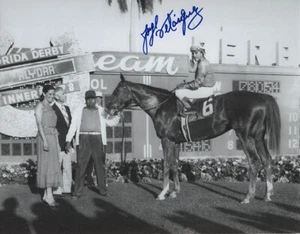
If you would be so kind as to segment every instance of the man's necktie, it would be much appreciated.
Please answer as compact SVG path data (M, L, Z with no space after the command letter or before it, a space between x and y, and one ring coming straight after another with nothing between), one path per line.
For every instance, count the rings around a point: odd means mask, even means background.
M68 114L64 105L60 106L62 107L61 110L65 120L68 126L69 124L69 118Z

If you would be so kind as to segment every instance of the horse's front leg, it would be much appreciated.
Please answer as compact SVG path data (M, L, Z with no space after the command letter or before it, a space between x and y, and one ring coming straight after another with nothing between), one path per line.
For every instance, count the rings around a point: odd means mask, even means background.
M178 174L178 167L176 163L175 165L173 165L172 169L173 173L174 189L170 194L169 197L172 198L176 198L178 193L180 192L180 186Z
M179 154L180 149L180 145L178 144L177 143L174 147L174 160L175 158L173 165L173 173L174 187L174 191L172 191L169 197L172 198L176 198L178 193L180 192L180 185L178 173Z
M170 185L170 178L169 180L170 172L170 168L172 164L172 155L173 151L172 142L166 137L162 139L162 143L164 159L164 170L163 177L164 175L163 182L163 189L159 195L158 196L157 200L164 200L167 193L168 193Z
M170 165L167 161L165 156L164 158L164 164L163 181L163 189L159 195L158 194L157 200L164 200L167 193L169 189L170 183L169 177L170 169ZM164 153L165 155L165 152Z

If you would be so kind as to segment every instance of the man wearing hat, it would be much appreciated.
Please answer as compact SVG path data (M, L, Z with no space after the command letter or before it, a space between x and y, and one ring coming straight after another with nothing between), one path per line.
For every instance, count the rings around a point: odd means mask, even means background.
M101 91L95 91L96 95L96 105L98 106L102 106L102 103L103 95Z
M186 110L181 113L183 115L188 114L191 109L192 101L191 103L190 99L201 98L207 97L213 94L215 84L215 80L212 67L209 62L205 57L204 43L200 43L199 46L194 45L189 48L192 54L192 60L196 65L195 76L195 80L185 83L180 84L175 92L175 94L182 103Z
M86 172L86 176L87 186L90 187L94 185L95 185L92 174L93 174L94 167L92 159L91 159L88 165ZM95 91L96 95L96 106L102 108L102 103L103 95L101 91ZM105 148L103 149L104 155L104 162L105 160L106 150L106 146L102 146Z
M106 118L104 108L100 106L96 106L96 92L92 90L88 90L85 94L86 106L82 107L79 107L73 116L70 128L66 137L67 142L66 147L67 152L70 148L70 142L74 135L77 148L77 163L75 175L75 184L72 198L77 199L81 196L84 188L84 185L87 168L91 159L92 159L94 164L99 192L100 195L107 196L107 189L105 181L105 170L104 166L105 162L105 156L103 148L107 144L106 131L106 125L113 126L119 123L120 117L116 116L111 119Z

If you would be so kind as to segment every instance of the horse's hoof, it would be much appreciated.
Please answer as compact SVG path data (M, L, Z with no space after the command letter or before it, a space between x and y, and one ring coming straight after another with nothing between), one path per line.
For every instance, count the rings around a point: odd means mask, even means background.
M271 201L271 198L270 197L266 197L265 196L264 201L269 202Z
M177 196L175 192L173 192L168 196L171 198L176 198Z
M157 197L156 200L165 200L165 197Z
M249 199L245 199L240 203L242 204L246 204L250 203L250 200Z

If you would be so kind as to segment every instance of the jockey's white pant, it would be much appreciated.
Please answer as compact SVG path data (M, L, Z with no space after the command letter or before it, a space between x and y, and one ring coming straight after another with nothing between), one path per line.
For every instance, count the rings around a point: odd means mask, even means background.
M213 95L214 91L214 86L212 87L201 87L196 90L184 89L177 89L175 92L175 94L180 100L186 97L190 99L204 98L209 96Z

